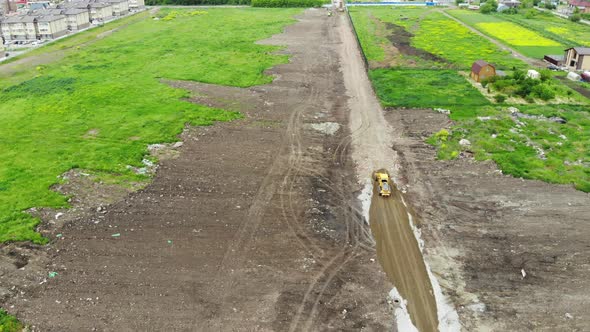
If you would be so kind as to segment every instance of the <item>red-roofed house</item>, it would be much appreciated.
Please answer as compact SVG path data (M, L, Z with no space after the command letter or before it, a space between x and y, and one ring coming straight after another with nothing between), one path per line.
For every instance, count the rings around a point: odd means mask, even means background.
M590 13L590 1L580 0L570 0L568 3L570 8L573 10L576 6L580 11L582 13Z

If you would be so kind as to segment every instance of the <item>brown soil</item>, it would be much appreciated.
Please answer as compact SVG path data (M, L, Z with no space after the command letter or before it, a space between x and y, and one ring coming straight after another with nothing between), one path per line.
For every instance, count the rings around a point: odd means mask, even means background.
M576 91L587 98L590 99L590 86L584 86L579 83L580 82L575 82L570 80L565 77L559 76L555 76L556 80L557 79L572 89Z
M342 24L338 16L328 17L322 9L305 11L299 22L264 43L287 46L284 52L292 55L290 63L273 68L269 73L278 77L273 84L246 89L231 88L184 82L167 82L172 85L195 91L195 102L239 110L246 116L243 120L202 128L188 128L182 136L184 143L177 158L162 161L152 184L118 202L68 222L59 231L63 236L46 247L29 249L31 258L23 271L16 268L25 261L17 250L0 265L2 284L9 294L1 305L38 331L72 331L257 330L391 330L391 309L386 299L389 285L375 258L374 244L355 199L356 186L348 145L348 109L339 62L340 36L333 27ZM334 122L341 124L340 130L332 136L308 128L307 123ZM52 279L48 272L58 272Z
M389 110L387 118L401 136L395 139L394 151L400 155L403 183L408 185L408 199L421 219L426 258L433 271L456 305L465 330L522 331L587 331L590 323L587 311L590 294L590 281L588 277L590 250L586 242L590 234L590 196L567 185L554 185L538 181L524 180L502 175L493 162L476 162L468 158L451 161L437 161L435 149L424 143L424 139L441 128L441 124L448 123L446 116L429 110Z

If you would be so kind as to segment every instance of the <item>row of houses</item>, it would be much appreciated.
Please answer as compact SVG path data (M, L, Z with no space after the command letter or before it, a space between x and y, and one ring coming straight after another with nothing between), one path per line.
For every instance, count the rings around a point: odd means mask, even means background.
M116 17L126 15L131 11L140 9L145 6L144 0L85 0L81 1L66 2L56 6L30 11L24 14L0 17L0 35L4 41L17 41L40 40L54 39L62 36L66 34L70 31L76 31L89 27L91 23L100 23Z

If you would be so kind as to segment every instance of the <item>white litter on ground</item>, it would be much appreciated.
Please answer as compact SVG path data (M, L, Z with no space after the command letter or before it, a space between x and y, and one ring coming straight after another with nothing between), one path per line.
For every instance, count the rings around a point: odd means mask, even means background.
M359 195L358 198L361 203L362 210L362 214L365 219L365 223L369 225L369 213L372 197L372 192L373 186L371 181L367 180L363 189Z
M396 323L397 331L404 332L419 332L412 322L408 310L407 312L406 301L399 293L395 287L388 293L394 307L395 323Z

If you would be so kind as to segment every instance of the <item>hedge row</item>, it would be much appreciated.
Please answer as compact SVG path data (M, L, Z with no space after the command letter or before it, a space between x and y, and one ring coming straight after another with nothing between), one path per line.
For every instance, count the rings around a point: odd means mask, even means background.
M251 0L251 6L254 7L302 7L306 8L311 7L321 7L327 1L321 0Z
M157 5L250 5L250 0L145 0L145 4L150 6Z

